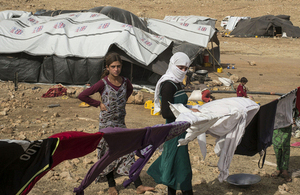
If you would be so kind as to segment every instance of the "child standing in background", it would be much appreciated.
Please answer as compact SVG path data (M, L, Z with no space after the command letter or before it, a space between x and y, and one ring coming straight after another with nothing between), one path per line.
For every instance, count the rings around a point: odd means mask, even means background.
M244 97L248 98L247 94L247 90L245 86L245 85L248 81L247 78L243 77L242 77L240 81L241 82L237 88L236 94L237 92L237 97Z

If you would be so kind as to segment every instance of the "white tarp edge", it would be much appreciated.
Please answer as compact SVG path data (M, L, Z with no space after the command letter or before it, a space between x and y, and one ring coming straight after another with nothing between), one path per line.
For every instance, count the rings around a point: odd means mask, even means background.
M11 18L15 13L4 12L0 12L0 15L3 20L0 21L0 53L12 53L25 52L34 55L55 55L63 57L71 56L87 58L100 57L104 57L110 47L114 44L124 51L130 56L142 64L148 65L161 53L170 45L172 41L162 36L155 36L132 26L127 24L121 23L110 18L103 14L91 12L62 14L54 17L44 16L37 16L20 13L22 17L16 18Z
M17 10L8 10L4 11L1 11L0 14L0 21L12 18L20 17L24 17L32 15L32 13L30 12L21 11Z
M148 19L147 22L148 28L160 35L166 36L168 38L175 40L184 41L197 45L204 47L207 47L207 45L211 38L214 34L215 33L215 29L209 25L196 24L188 23L173 22L156 19Z
M235 27L238 22L242 19L250 19L250 17L230 17L226 26L226 30L232 31Z
M164 21L176 22L183 23L201 24L209 25L215 28L215 24L217 20L212 18L201 16L190 15L188 16L165 16Z

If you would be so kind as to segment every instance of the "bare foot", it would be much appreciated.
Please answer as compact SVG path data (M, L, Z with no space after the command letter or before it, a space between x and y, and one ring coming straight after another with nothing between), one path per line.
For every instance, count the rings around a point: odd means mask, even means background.
M291 182L292 181L292 177L291 179L289 172L287 170L283 170L281 176L282 177L283 177L286 182Z
M118 195L118 191L117 191L116 187L109 187L108 191L109 195Z
M138 186L136 190L137 194L142 194L146 192L147 191L154 191L155 189L156 188L152 187L140 185L141 186Z
M281 171L279 170L274 171L271 175L271 177L276 178L277 178L281 175Z

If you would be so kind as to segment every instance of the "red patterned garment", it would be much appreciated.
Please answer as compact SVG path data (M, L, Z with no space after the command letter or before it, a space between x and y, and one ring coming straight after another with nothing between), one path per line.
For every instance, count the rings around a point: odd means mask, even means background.
M60 96L67 95L67 88L66 88L63 86L59 84L57 85L56 85L50 88L46 93L41 96L45 98L48 97L56 97Z

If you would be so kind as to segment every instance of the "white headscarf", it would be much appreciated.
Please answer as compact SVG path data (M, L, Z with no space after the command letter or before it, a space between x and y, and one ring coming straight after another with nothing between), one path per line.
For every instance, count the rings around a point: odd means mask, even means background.
M161 110L161 106L159 101L159 97L160 87L161 83L167 80L170 80L176 83L182 82L187 72L188 71L183 71L178 68L177 66L184 66L189 67L191 63L190 59L189 58L185 53L181 52L177 52L171 57L168 68L166 72L159 80L156 85L154 99L154 114L160 111Z

